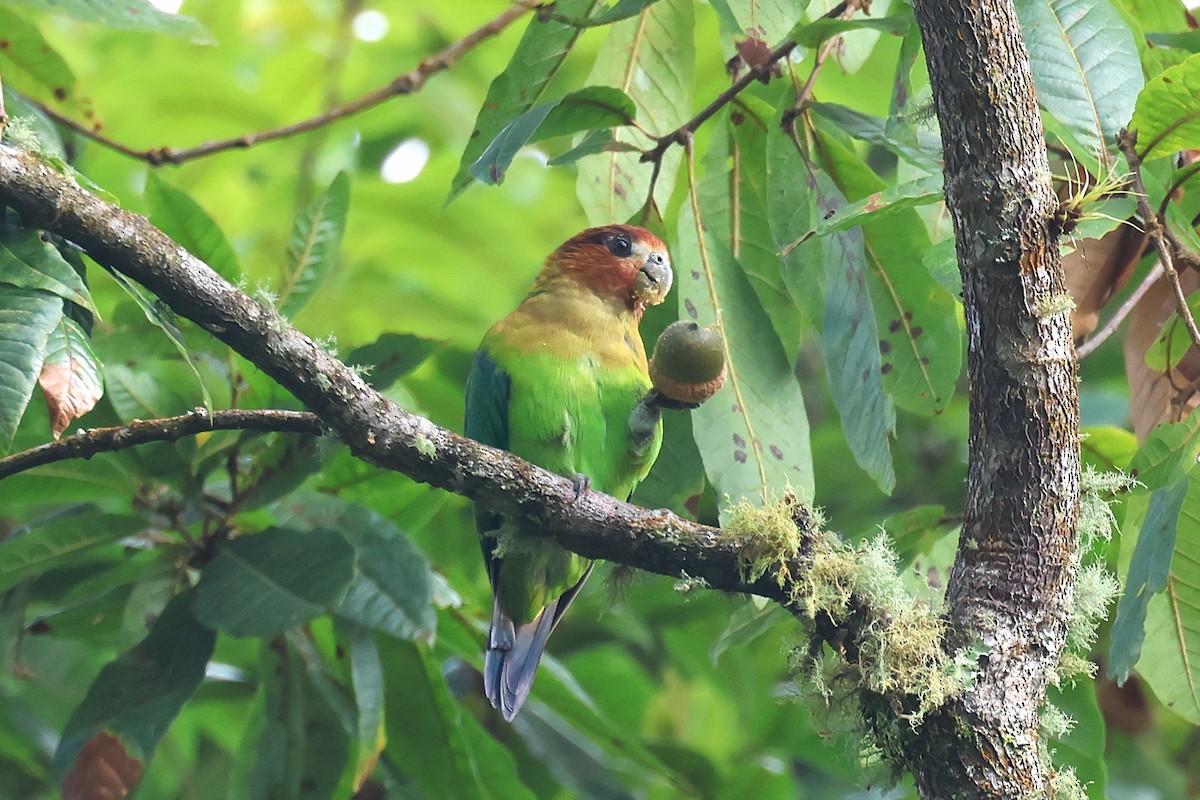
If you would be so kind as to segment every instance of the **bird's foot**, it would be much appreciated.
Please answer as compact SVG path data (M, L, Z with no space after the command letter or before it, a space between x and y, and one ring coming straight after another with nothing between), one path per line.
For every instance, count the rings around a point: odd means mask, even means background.
M578 502L581 498L584 492L590 488L591 478L581 473L577 473L571 478L575 492L574 501Z

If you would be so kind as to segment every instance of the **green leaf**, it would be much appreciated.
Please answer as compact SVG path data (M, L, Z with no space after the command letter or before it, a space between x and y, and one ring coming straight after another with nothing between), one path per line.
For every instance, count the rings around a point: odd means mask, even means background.
M19 423L27 407L43 363L50 334L61 319L63 301L55 295L42 291L0 284L0 451L6 450L11 444Z
M283 631L331 610L343 596L353 576L354 550L342 535L330 530L316 529L307 532L284 528L271 528L263 533L239 537L224 545L217 557L204 568L197 590L196 617L207 625L235 636L269 636Z
M745 499L757 504L771 501L790 486L811 499L813 491L813 473L807 418L801 391L788 359L752 287L725 245L709 230L703 232L689 202L681 210L676 246L676 261L689 267L681 271L677 293L681 318L694 320L703 325L720 324L726 349L728 374L726 384L715 396L692 412L694 433L709 479L720 497L727 497L731 504Z
M112 514L87 513L56 518L0 543L0 592L5 591L24 579L38 576L53 569L77 563L91 549L135 534L145 527L145 521L138 517Z
M386 743L386 732L384 720L384 698L385 678L379 650L371 630L358 625L347 625L348 633L351 678L357 712L356 723L356 735L357 751L353 784L355 792L360 789L364 780L370 775Z
M44 38L38 28L8 8L0 7L0 29L3 33L5 45L0 51L10 61L49 90L60 100L68 97L74 88L75 78L69 66L59 53Z
M212 398L199 370L195 357L182 332L175 323L174 313L166 306L146 295L141 288L120 273L111 270L109 273L117 284L125 291L140 309L149 323L163 332L175 350L179 353L191 374L200 391L204 407L211 411L213 407ZM111 392L112 365L106 365L106 378ZM171 388L177 392L180 386L173 384Z
M1153 492L1133 553L1125 583L1125 590L1119 601L1110 636L1108 675L1122 683L1139 660L1146 633L1146 613L1151 597L1165 589L1175 547L1177 526L1190 483L1184 478Z
M408 641L388 640L381 643L388 680L386 703L389 739L385 753L408 775L412 777L424 796L434 798L454 798L458 800L533 800L534 795L522 785L510 753L488 734L453 698L440 671L424 647Z
M822 134L823 143L820 150L839 189L858 201L831 215L827 212L819 215L833 230L849 227L832 221L857 216L863 235L863 253L868 269L868 284L876 314L884 389L896 404L907 410L928 415L942 413L953 394L960 373L962 343L956 299L923 270L912 267L932 246L919 215L901 201L875 213L865 210L887 193L885 185L855 151ZM929 178L931 184L936 181L940 198L940 178Z
M483 184L496 185L501 184L507 170L520 148L528 143L595 129L603 129L630 124L637 113L632 100L621 91L612 87L594 86L573 92L556 101L539 104L524 112L501 130L476 162L469 169L471 176Z
M1169 33L1147 33L1145 38L1150 43L1157 47L1179 48L1195 53L1200 52L1200 30L1190 30L1192 31Z
M731 648L742 647L756 640L784 620L790 619L790 615L778 604L772 603L760 608L747 599L734 610L725 629L710 647L708 652L712 665L716 667L722 654Z
M54 246L42 240L40 230L26 229L18 232L6 234L4 241L0 241L0 282L27 289L38 289L72 301L96 314L96 307L80 275L62 256Z
M158 173L151 172L147 178L146 197L150 210L149 221L228 281L237 283L242 273L236 254L224 234L205 210L188 195L159 177Z
M115 3L110 0L8 0L12 4L59 13L85 22L101 24L109 28L157 33L188 38L197 42L210 42L210 35L199 22L190 17L160 11L147 0L123 0Z
M136 363L135 367L119 364L109 363L104 365L105 380L108 390L108 399L122 421L129 422L139 419L152 419L178 415L196 408L196 397L186 393L190 371L182 361L162 359L146 359Z
M470 169L501 130L538 101L581 33L581 28L552 18L543 19L534 14L507 67L491 84L453 179L447 202L458 196L472 181ZM599 0L562 0L554 6L556 14L569 18L587 17L599 4Z
M1190 417L1182 422L1160 424L1153 428L1129 464L1129 472L1148 489L1156 490L1175 483L1191 471L1200 455L1200 418Z
M375 512L365 507L326 497L314 496L288 504L291 524L339 531L354 548L357 555L357 568L348 589L335 610L339 616L369 628L382 631L400 638L432 640L436 621L432 600L432 576L428 561L411 543L400 529Z
M771 48L782 42L801 20L809 3L807 0L737 0L731 3L722 0L710 3L717 12L723 30L740 38L754 36L766 42Z
M443 342L414 335L387 332L380 335L373 343L356 348L345 357L345 363L354 366L369 367L370 371L366 376L369 383L378 390L383 391L428 359Z
M251 770L244 783L245 797L296 800L301 797L301 784L304 772L306 713L305 671L300 654L284 639L275 641L272 646L263 648L258 674L263 676L261 686L262 712L257 718L256 738L244 745L256 753Z
M831 216L822 218L811 233L819 236L835 231L845 230L886 217L894 212L904 211L919 206L943 202L942 175L929 175L907 182L883 187L863 199L849 203ZM919 218L914 220L911 215L903 215L907 223L920 222Z
M1137 99L1137 106L1129 125L1138 135L1137 144L1144 158L1168 156L1185 149L1200 149L1200 108L1195 101L1200 92L1200 53L1150 79Z
M906 135L896 135L896 125L891 118L887 120L840 105L827 103L813 103L808 106L819 116L830 121L852 137L861 141L884 148L913 165L935 175L940 189L942 166L942 150L938 138L922 131L913 132L911 136Z
M1109 0L1016 0L1017 12L1028 49L1035 55L1031 62L1039 103L1052 116L1062 123L1087 152L1074 154L1081 160L1097 158L1105 168L1117 163L1116 133L1133 117L1135 102L1144 82L1137 46L1131 31Z
M588 84L616 86L634 101L639 121L653 135L664 135L691 117L691 101L695 70L694 12L692 0L661 0L643 10L638 16L613 25L587 80ZM597 225L625 222L639 213L648 199L653 165L641 162L637 152L608 152L579 162L576 190L590 223ZM665 208L672 192L682 155L681 148L670 148L665 155L653 197L659 208ZM646 135L630 129L620 137L642 149L654 143Z
M106 785L128 790L138 782L160 738L201 683L215 643L215 634L198 623L191 611L192 592L177 595L163 610L149 634L141 643L103 668L67 724L54 756L54 772L63 783L64 797L124 796L125 791L101 791ZM123 768L115 771L112 764L121 764Z
M592 17L580 21L584 27L593 27L612 24L637 15L647 7L658 0L618 0L613 6Z
M697 191L705 224L710 230L714 230L731 251L748 278L783 345L789 359L796 358L801 338L801 321L796 304L783 278L781 261L772 244L767 207L767 176L766 157L768 132L775 124L773 108L747 97L735 118L724 115L728 132L717 131L703 162L705 175Z
M1146 592L1151 590L1151 584L1165 578L1162 590L1150 597L1145 619L1145 637L1137 670L1150 686L1159 702L1194 725L1200 724L1200 587L1200 480L1189 476L1186 495L1175 528L1174 554L1159 551L1168 548L1165 535L1153 545L1155 563L1147 580ZM1131 561L1126 591L1121 602L1134 591L1134 568ZM1132 559L1137 560L1142 539L1140 535ZM1115 622L1112 635L1114 650L1117 646ZM1144 532L1150 527L1151 519L1148 511ZM1162 574L1168 564L1169 572Z
M337 264L349 206L349 175L342 171L334 179L326 191L317 196L296 218L288 243L286 270L279 290L278 305L281 312L290 319L309 302L327 276Z
M582 137L576 145L564 153L549 160L547 166L563 166L575 163L586 156L595 155L606 152L637 152L636 146L627 143L617 142L612 129L599 129L590 132Z
M823 317L821 346L831 393L851 450L857 462L888 495L896 485L888 440L895 432L895 411L890 397L884 393L880 346L873 305L867 287L867 267L862 234L858 231L835 232L820 240L824 267ZM816 173L815 197L819 213L836 213L845 203L844 197L823 173Z
M1073 769L1080 784L1085 787L1089 799L1102 800L1107 797L1106 790L1107 771L1105 761L1106 723L1098 703L1096 681L1082 679L1065 686L1051 686L1047 692L1047 701L1071 717L1074 723L1069 732L1051 740L1050 749L1053 764L1058 768L1069 766Z
M826 40L838 34L859 30L869 30L896 35L905 35L913 23L910 16L889 16L880 18L856 17L852 19L831 19L823 17L811 22L804 22L796 26L789 35L790 39L805 47L816 47Z
M57 439L71 423L91 410L103 395L102 365L92 349L89 338L75 321L64 315L47 338L46 353L38 381L48 408L52 431Z

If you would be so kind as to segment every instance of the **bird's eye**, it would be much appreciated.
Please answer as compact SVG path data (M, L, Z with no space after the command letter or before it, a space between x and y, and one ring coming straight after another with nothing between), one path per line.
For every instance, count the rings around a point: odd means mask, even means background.
M619 258L624 258L632 255L632 246L630 240L624 236L615 236L607 241L607 246L611 254Z

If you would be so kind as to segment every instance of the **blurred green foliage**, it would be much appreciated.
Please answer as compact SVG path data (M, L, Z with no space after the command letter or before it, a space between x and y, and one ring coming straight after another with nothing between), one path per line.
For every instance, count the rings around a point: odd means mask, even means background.
M724 319L734 372L728 387L695 415L671 415L662 458L634 500L715 523L729 497L769 498L789 485L813 496L849 538L891 535L921 592L945 586L963 501L967 412L960 369L963 334L948 222L940 202L940 150L909 8L875 0L872 21L811 25L826 9L787 0L583 0L528 14L430 78L423 89L299 135L157 168L49 120L35 101L133 150L186 147L288 125L378 89L510 7L495 1L186 0L178 17L139 3L0 1L1 64L11 143L37 150L125 208L144 214L233 283L287 313L301 330L358 366L394 401L457 430L470 356L486 328L518 304L546 254L587 224L636 219L663 233L674 251L679 299L647 315L647 340L675 318ZM837 736L839 703L807 700L788 672L788 650L804 640L793 618L745 599L677 590L667 578L600 571L555 636L530 702L510 727L486 705L478 674L491 599L467 502L361 463L327 438L221 432L41 467L0 481L0 797L51 798L59 781L91 798L104 782L79 765L106 766L142 798L741 798L909 797L910 789L861 791L884 774L853 741ZM67 347L67 366L100 401L67 431L214 408L297 408L297 402L246 361L62 240L43 241L8 211L0 238L0 428L12 453L50 440L50 416L35 387L43 362ZM1053 701L1080 724L1053 747L1099 797L1181 797L1195 789L1197 730L1144 695L1105 737L1105 720L1133 696L1104 681L1059 691ZM1186 36L1150 50L1125 18L1180 10L1177 2L1083 0L1085 22L1065 22L1067 52L1086 46L1091 72L1064 73L1048 52L1032 52L1049 122L1102 93L1104 124L1058 124L1076 159L1093 164L1092 146L1130 117L1143 80L1123 66L1196 71ZM1121 360L1105 347L1083 365L1085 460L1125 468L1133 454ZM650 215L641 215L652 173L636 152L699 111L730 84L726 66L791 37L802 42L773 81L755 83L695 132L691 170L681 145L668 148ZM1200 649L1188 638L1154 638L1157 691L1185 692ZM1192 429L1158 437L1161 483L1195 483ZM829 35L842 31L791 140L780 125ZM1178 547L1196 548L1200 527L1192 491L1179 513ZM1128 501L1130 541L1146 512L1146 491ZM1024 3L1040 31L1060 11ZM1128 566L1130 548L1112 544L1097 556ZM1200 602L1184 601L1183 620L1200 619ZM1195 696L1174 708L1195 723Z

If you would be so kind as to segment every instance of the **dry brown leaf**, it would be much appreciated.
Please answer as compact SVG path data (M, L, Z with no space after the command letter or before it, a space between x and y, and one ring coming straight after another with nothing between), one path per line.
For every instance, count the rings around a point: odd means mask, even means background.
M140 779L144 771L144 765L140 760L130 755L117 737L102 732L87 742L81 749L70 772L63 781L62 800L119 800L127 796Z
M72 421L82 416L92 409L102 396L102 388L93 371L87 375L80 372L77 365L70 360L52 362L48 359L43 365L39 378L39 383L46 401L54 438L58 439Z
M1129 224L1122 224L1099 239L1086 238L1076 241L1074 251L1063 256L1062 261L1068 290L1071 294L1076 306L1072 314L1072 333L1077 344L1097 328L1099 312L1128 281L1147 246L1147 237Z
M1141 442L1155 425L1163 421L1178 421L1189 414L1200 401L1195 394L1183 408L1171 402L1180 389L1200 376L1200 353L1195 346L1190 347L1180 362L1169 374L1154 370L1145 362L1145 354L1162 333L1162 325L1177 308L1175 297L1165 276L1154 283L1132 310L1124 341L1124 360L1130 395L1130 409L1136 435ZM1200 290L1200 273L1187 269L1179 277L1185 295Z

